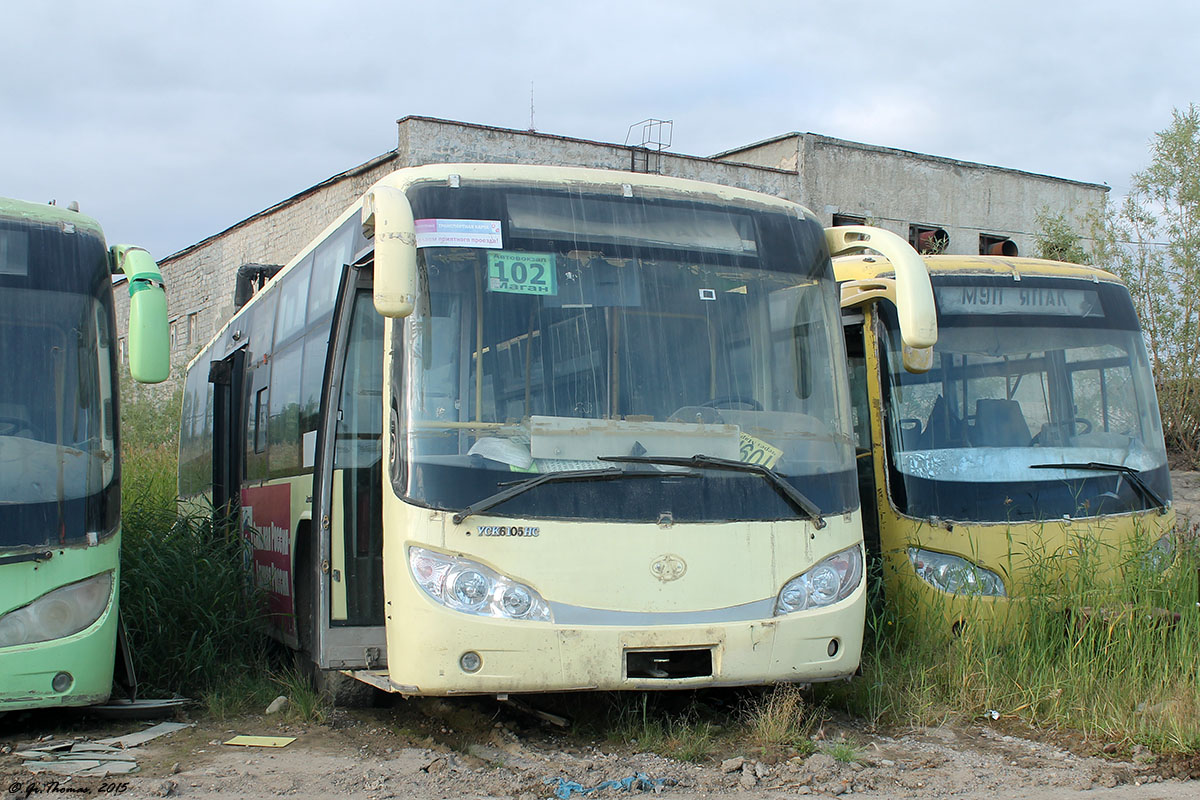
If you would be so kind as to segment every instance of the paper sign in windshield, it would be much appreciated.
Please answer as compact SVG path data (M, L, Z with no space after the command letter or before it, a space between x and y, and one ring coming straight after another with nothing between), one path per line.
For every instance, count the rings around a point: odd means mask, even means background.
M543 254L508 251L488 252L488 291L557 296L555 254L551 253Z
M740 436L740 458L742 462L773 468L783 454L782 450L762 440L743 432Z
M499 248L503 246L500 220L435 219L415 219L414 226L417 247L454 247Z
M1097 317L1104 315L1097 291L1086 289L1070 289L1028 286L946 286L935 289L939 312L946 314L1021 314L1051 316Z

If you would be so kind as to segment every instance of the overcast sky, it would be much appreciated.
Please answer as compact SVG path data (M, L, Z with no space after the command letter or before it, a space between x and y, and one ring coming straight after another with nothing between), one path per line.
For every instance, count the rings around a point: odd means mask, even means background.
M529 128L531 83L538 131L623 144L630 125L649 117L674 120L673 152L705 156L790 131L810 132L1114 186L1117 195L1148 161L1151 136L1170 122L1172 110L1200 100L1200 4L1095 0L1088 2L839 2L835 0L638 2L476 2L154 1L0 0L0 195L64 204L73 200L104 225L110 241L140 243L161 259L294 193L396 147L396 119L414 114L520 129Z

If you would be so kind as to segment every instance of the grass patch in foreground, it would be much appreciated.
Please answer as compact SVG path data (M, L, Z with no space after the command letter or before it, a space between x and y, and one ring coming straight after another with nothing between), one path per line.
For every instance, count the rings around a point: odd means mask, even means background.
M685 761L698 762L706 760L717 748L717 737L722 728L709 718L708 710L699 703L694 695L685 703L680 705L677 697L664 697L660 694L639 692L611 695L605 727L605 734L609 741L634 746L641 751L652 752Z
M1196 606L1196 580L1200 557L1195 540L1180 543L1173 567L1160 574L1143 566L1140 554L1149 550L1149 542L1132 543L1115 581L1102 575L1096 558L1088 558L1086 543L1078 548L1081 554L1063 570L1061 553L1033 560L1028 573L1034 577L1008 620L988 623L984 615L969 616L965 631L953 637L940 607L892 598L874 623L863 653L863 675L848 684L818 689L832 703L873 723L898 726L937 725L949 719L1009 718L1039 729L1076 731L1098 741L1146 745L1159 752L1191 753L1200 751L1200 628ZM1160 615L1159 608L1182 614L1178 622Z

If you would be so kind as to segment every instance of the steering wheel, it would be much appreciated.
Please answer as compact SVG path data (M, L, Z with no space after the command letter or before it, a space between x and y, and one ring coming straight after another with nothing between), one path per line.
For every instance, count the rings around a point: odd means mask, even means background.
M0 435L7 436L16 435L19 431L26 430L30 430L28 421L20 417L0 416Z
M754 410L759 411L763 410L761 403L752 397L740 395L725 395L710 400L700 404L701 407L706 407L715 408L719 407L730 408L730 404L738 404L746 406Z
M1032 444L1036 446L1062 446L1066 444L1066 438L1085 435L1091 432L1095 426L1090 420L1080 417L1076 417L1068 422L1056 423L1046 423L1038 433L1032 439ZM1082 431L1075 431L1078 425L1083 425Z

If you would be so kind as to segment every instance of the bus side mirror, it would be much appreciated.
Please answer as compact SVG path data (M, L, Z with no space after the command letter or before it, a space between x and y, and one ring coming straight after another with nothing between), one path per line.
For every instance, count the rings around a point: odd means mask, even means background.
M362 223L364 236L374 239L373 301L377 312L385 317L402 318L411 314L416 304L417 282L417 253L412 208L404 192L395 188L376 187L364 197L362 208Z
M122 273L127 277L130 295L128 345L130 371L134 380L143 383L160 383L169 376L169 339L167 309L163 278L154 260L145 249L126 245L114 245L110 252L113 273Z
M903 364L908 372L927 372L932 366L933 354L932 349L937 341L937 318L933 291L925 262L909 243L892 232L869 226L839 226L825 229L826 241L832 256L867 250L878 252L890 262L895 270L895 281L879 281L892 284L886 296L895 303L901 332ZM858 303L870 298L866 293L856 297ZM844 286L842 306L847 306L847 292Z

